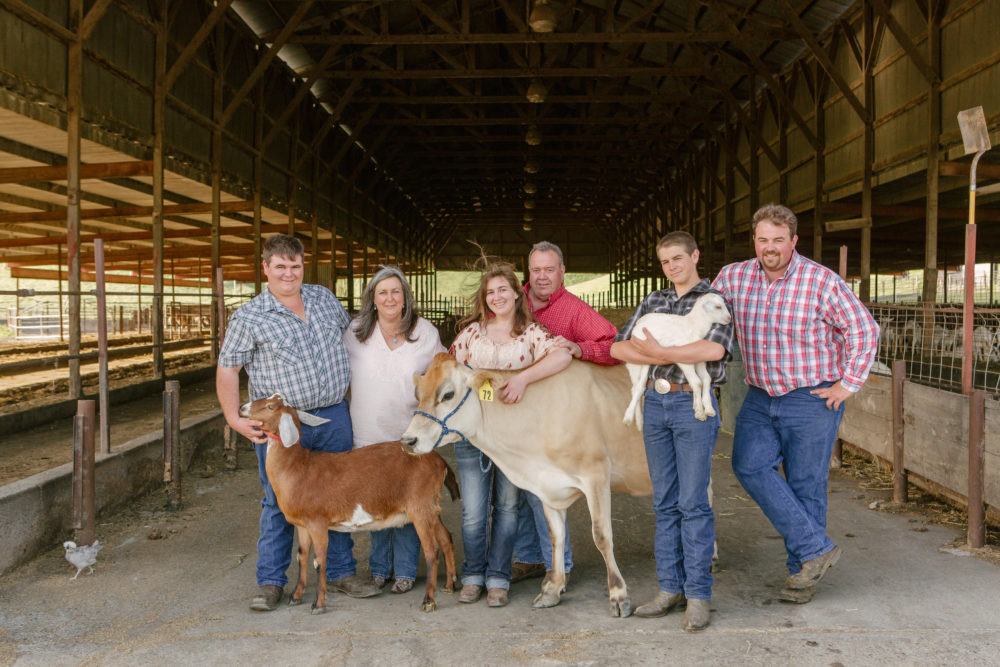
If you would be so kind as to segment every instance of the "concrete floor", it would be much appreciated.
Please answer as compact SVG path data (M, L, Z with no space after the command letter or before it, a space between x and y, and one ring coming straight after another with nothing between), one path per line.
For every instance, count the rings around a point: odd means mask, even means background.
M785 575L782 541L735 481L728 464L732 438L722 435L717 446L714 488L721 559L714 590L712 625L696 636L682 632L679 611L660 619L608 617L604 565L590 539L586 504L577 502L570 513L576 564L563 604L547 611L530 609L540 580L514 584L508 607L490 610L484 602L465 606L439 589L437 612L420 613L423 573L411 593L358 600L332 593L326 615L310 616L308 604L260 614L247 610L254 586L254 565L260 490L250 449L240 449L240 470L226 473L218 461L200 461L185 479L185 507L179 514L163 511L163 496L156 492L121 513L99 519L98 537L106 546L92 575L70 581L73 570L56 548L0 579L0 664L32 665L239 664L575 664L718 664L877 665L1000 664L1000 568L947 547L961 534L916 517L868 510L868 504L880 495L863 492L849 476L835 472L831 483L829 532L845 551L840 563L826 576L815 599L804 607L779 603L774 596ZM648 498L614 497L615 551L636 607L657 591L652 554L653 519ZM460 563L460 504L445 502L444 520L454 534ZM360 571L367 572L367 534L355 539Z

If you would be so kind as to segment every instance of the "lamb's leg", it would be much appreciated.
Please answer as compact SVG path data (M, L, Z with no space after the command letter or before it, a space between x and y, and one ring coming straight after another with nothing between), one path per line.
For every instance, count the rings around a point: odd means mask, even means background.
M702 401L705 409L705 413L708 417L712 417L716 415L713 405L712 398L712 381L704 362L698 362L695 366L696 373L700 380L702 385Z
M637 428L641 433L643 426L643 412L642 397L645 386L645 379L649 371L649 365L630 364L626 364L631 381L631 399L623 419L623 423L628 424L635 423Z
M683 373L688 383L692 388L692 396L695 418L701 421L705 421L707 417L702 391L702 382L693 364L682 364L678 363L677 366Z

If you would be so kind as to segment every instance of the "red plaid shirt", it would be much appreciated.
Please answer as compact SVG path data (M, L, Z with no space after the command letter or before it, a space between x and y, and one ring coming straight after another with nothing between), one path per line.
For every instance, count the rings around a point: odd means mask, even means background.
M621 362L610 355L610 348L618 329L582 300L568 291L563 285L551 295L547 304L535 310L529 295L530 283L524 287L529 306L537 320L547 327L553 335L561 336L579 345L582 351L582 359L602 365L614 365Z
M731 302L748 383L766 391L772 396L780 396L796 389L839 379L849 391L858 391L866 380L877 350L879 328L869 312L841 278L829 269L794 252L783 277L770 284L757 258L724 266L712 284Z

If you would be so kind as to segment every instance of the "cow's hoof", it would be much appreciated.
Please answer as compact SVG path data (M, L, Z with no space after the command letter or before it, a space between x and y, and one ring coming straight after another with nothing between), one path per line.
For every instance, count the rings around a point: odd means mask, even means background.
M532 603L533 608L549 608L558 605L560 601L560 595L553 593L548 593L544 591L534 598L533 605Z
M311 609L311 614L314 615L322 614L326 612L326 606L318 606L314 604Z
M300 604L301 604L302 600L301 599L297 599L293 597L290 597L288 601L288 606L296 606Z
M422 604L421 611L426 612L432 612L437 610L436 602L433 600L425 600Z
M633 609L630 601L627 597L625 600L619 601L611 600L609 610L610 615L613 617L627 618L633 614Z

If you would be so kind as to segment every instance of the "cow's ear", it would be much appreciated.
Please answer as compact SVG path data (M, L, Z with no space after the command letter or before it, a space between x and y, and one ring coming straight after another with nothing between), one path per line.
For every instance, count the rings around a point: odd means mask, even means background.
M498 373L488 370L477 370L468 377L467 386L472 389L477 390L488 380L495 388L503 383L503 377Z

